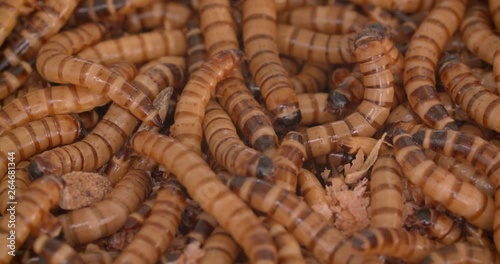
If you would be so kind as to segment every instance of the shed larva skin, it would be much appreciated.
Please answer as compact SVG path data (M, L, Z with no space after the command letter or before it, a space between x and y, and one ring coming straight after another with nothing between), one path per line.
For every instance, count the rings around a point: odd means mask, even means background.
M492 23L489 10L487 6L480 4L476 4L468 8L464 19L460 27L462 38L469 50L483 60L491 64L493 63L494 55L497 45L500 44L500 37L495 32Z
M174 119L174 123L170 129L171 135L175 138L198 154L201 154L201 143L203 135L202 124L205 114L205 108L209 100L215 93L215 88L218 82L226 77L235 65L239 64L242 58L242 51L232 49L219 52L208 59L206 63L201 66L198 71L192 74L188 82L184 88L180 97L176 105L176 109Z
M6 47L2 52L0 56L0 71L5 71L10 65L15 66L22 60L29 61L34 58L45 40L58 32L66 22L78 3L79 1L48 0L38 7L38 11L33 14L21 27L22 29L19 34L11 34L7 39L7 43Z
M192 243L197 242L201 245L203 245L209 237L215 228L219 226L219 225L215 218L211 215L205 212L201 212L197 217L197 220L194 226L192 231L187 234L188 243Z
M74 170L81 171L93 171L103 166L123 145L139 124L139 120L128 111L114 104L112 104L102 119L92 131L82 141L66 146L44 152L33 158L32 164L30 166L30 174L32 178L37 178L43 175L54 173L63 174ZM136 86L140 87L150 95L152 99L162 90L169 86L179 85L183 79L184 65L177 65L169 63L159 63L135 77L133 82Z
M297 178L305 158L306 153L301 134L295 131L291 131L286 134L279 148L274 155L272 159L273 165L273 170L271 176L277 186L279 186L291 192L295 192L297 184Z
M24 61L20 61L18 65L12 67L2 72L0 76L0 99L2 99L14 92L26 82L32 72L32 68L30 64Z
M0 153L0 175L4 176L7 172L8 156L8 152L14 152L14 157L16 161L21 161L27 159L35 154L54 147L72 143L80 139L86 134L86 130L77 116L69 115L56 115L33 121L23 126L19 127L4 134L0 138L0 146L2 146Z
M438 153L429 149L425 149L424 154L435 162L440 166L448 170L454 174L457 178L474 185L477 189L486 194L493 197L495 190L491 183L485 175L478 172L475 169L472 165L465 163L461 163L452 157L447 156Z
M16 199L25 193L31 183L28 172L28 168L29 162L27 161L23 161L16 164L15 177L15 183L14 181L15 189ZM9 174L3 176L3 177L0 181L0 203L1 201L0 210L0 214L4 215L9 213L5 210L9 207L8 201L9 202L13 201L8 197L10 196L9 191Z
M62 177L54 175L50 175L32 183L25 194L18 198L16 208L16 216L15 237L16 247L21 247L30 233L31 229L37 229L42 219L44 214L49 214L49 210L58 203L64 184ZM8 227L9 217L3 217L0 221L0 263L9 263L12 257L9 253L8 255L9 247L7 247L9 241L8 239L10 230Z
M327 111L328 105L328 101L329 93L312 93L314 94L306 93L302 94L298 94L297 96L302 115L301 125L311 125L324 124L330 122L336 121L339 117L331 112Z
M354 113L341 120L318 126L308 128L304 134L304 142L307 152L307 157L314 157L340 150L338 143L338 139L349 136L372 136L385 122L389 114L393 101L394 95L393 76L389 68L389 64L390 58L384 54L384 47L380 41L381 37L377 32L371 30L358 36L355 41L355 52L359 62L365 88L363 101L356 109Z
M286 70L283 67L279 58L279 52L277 42L280 38L279 30L276 25L276 16L277 10L274 2L266 0L243 1L243 42L245 49L245 54L248 58L250 71L257 85L261 88L262 94L266 107L273 119L273 125L278 134L284 134L291 130L295 129L299 124L301 119L301 115L296 96Z
M411 182L422 189L424 193L432 199L443 204L443 206L452 212L463 217L473 224L486 230L492 230L493 226L493 216L495 212L495 207L493 199L487 195L482 193L472 185L456 178L451 172L438 166L435 162L427 158L420 148L415 143L411 136L402 129L398 128L394 132L394 136L393 141L396 159L401 166L404 173Z
M301 249L299 244L295 238L280 224L267 218L266 222L268 222L270 232L278 248L279 263L300 264L305 264L304 259L301 253Z
M500 259L495 251L489 248L470 244L465 242L459 242L457 243L448 245L432 252L421 261L420 264L443 264L454 263L458 264L473 263L500 263Z
M253 149L248 147L240 140L236 130L230 118L227 114L217 102L210 100L205 109L205 117L203 121L203 129L207 143L211 152L219 164L226 168L228 172L236 175L249 176L263 178L268 178L274 165L270 158Z
M396 258L411 262L417 262L423 259L429 253L433 250L440 247L439 243L424 237L414 232L408 231L401 228L395 228L379 227L377 228L369 228L353 235L353 237L349 240L353 247L365 254L378 254Z
M465 11L466 1L445 0L438 3L420 25L411 40L405 56L404 72L403 76L404 86L409 102L413 109L426 124L436 129L448 129L457 130L458 128L455 122L447 113L444 107L437 97L436 92L436 86L435 73L439 57L446 43L451 39L452 35L457 29L464 15Z
M277 263L277 252L270 235L263 225L246 205L222 183L200 156L178 141L170 137L144 131L136 134L130 140L131 146L140 154L146 155L162 164L167 170L176 175L181 184L185 187L192 198L208 213L214 216L222 227L229 231L234 238L242 247L251 261L260 261L264 263ZM170 155L164 155L167 151Z
M151 191L152 185L148 172L136 170L130 170L123 178L103 200L88 207L71 211L58 217L62 225L62 231L65 241L72 245L79 245L88 243L112 234L119 230L124 224L127 218L149 195Z
M55 35L42 46L39 51L36 62L37 69L41 76L50 81L85 86L93 91L108 97L116 104L128 110L135 116L144 121L150 121L157 126L161 126L161 121L157 112L152 105L151 99L140 89L103 65L74 57L70 55L87 46L99 41L104 31L104 27L101 24L89 23L80 26L74 29L62 32ZM74 42L73 39L78 39L82 42Z
M367 17L346 6L334 5L336 6L309 6L301 7L279 14L277 19L278 23L286 24L321 33L330 34L341 34L352 33L363 28L369 21Z
M2 24L0 27L0 44L1 46L14 28L17 22L17 18L20 14L21 10L25 3L25 0L7 0L2 2L0 9L0 17L2 17Z
M276 8L276 12L281 12L290 9L292 9L304 6L313 6L322 5L324 1L322 0L274 0L274 1Z
M293 87L297 95L304 93L316 93L324 91L327 83L328 78L327 73L328 75L329 70L326 66L321 64L311 63L306 62L302 68L300 72L290 78Z
M402 175L401 169L394 156L394 152L391 150L379 155L373 166L370 178L371 211L370 228L403 228L403 186L401 181Z
M351 39L355 37L357 34L328 35L330 34L319 33L297 27L284 24L278 24L277 29L277 35L276 42L280 53L308 61L313 63L332 64L337 64L352 63L356 62L356 58L354 52Z
M66 263L83 264L85 263L78 253L70 246L63 242L55 238L52 238L46 235L42 235L37 238L33 244L33 248L34 252L40 256L44 257L48 263Z
M124 36L120 38L100 42L82 50L77 55L77 57L97 63L103 63L108 64L121 61L125 61L136 64L143 63L164 56L182 56L186 54L187 46L187 42L183 32L180 30L172 30L168 31L162 30Z
M329 208L329 202L327 199L327 195L325 190L317 178L313 173L306 169L302 168L298 175L298 184L300 188L301 194L304 198L304 201L314 210L318 213L322 215L326 220L330 220L332 216L332 212Z
M455 243L462 239L463 237L462 227L456 222L451 218L444 214L432 209L426 208L415 212L416 225L424 228L429 234L440 242L446 245Z
M197 71L206 60L208 56L208 54L204 44L204 37L203 33L200 28L199 22L195 18L191 18L187 23L187 27L186 38L188 44L187 53L187 65L188 71L190 75Z
M114 263L145 263L153 264L157 261L177 232L177 228L181 220L181 215L185 207L186 197L185 191L181 185L176 181L171 181L166 183L164 187L159 190L150 215L145 221L142 227L135 235L130 243L114 261Z
M478 246L494 249L495 247L494 243L491 237L489 232L487 232L482 229L476 227L466 222L463 226L463 231L465 235L465 241L466 241L471 244Z
M138 8L136 11L129 14L125 17L124 28L127 32L134 33L145 31L159 27L167 21L171 28L164 28L165 30L176 29L180 29L188 23L188 21L192 15L192 11L186 6L180 3L172 2L156 1L142 8Z
M378 263L377 259L358 255L351 246L351 244L344 241L344 235L338 230L333 227L328 225L323 217L310 208L306 203L293 194L276 185L272 185L264 181L246 177L233 177L227 184L231 190L252 207L267 214L273 220L284 226L297 240L302 245L312 252L317 259L323 263L372 263Z
M203 251L205 252L204 256L200 259L198 263L203 264L210 264L214 263L225 264L230 264L235 263L237 257L239 253L239 247L235 240L231 236L231 234L219 226L215 229L207 240L203 247Z
M120 0L116 1L102 0L82 0L79 4L75 9L73 13L74 18L82 23L92 21L97 22L105 20L109 20L112 21L117 20L120 16L125 15L131 12L140 7L144 7L149 5L155 1L153 0Z

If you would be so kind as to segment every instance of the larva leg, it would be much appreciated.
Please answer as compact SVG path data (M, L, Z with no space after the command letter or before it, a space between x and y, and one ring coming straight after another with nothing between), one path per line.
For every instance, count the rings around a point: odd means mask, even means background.
M86 46L94 43L100 39L104 30L104 26L97 24L85 24L77 28L59 33L52 38L40 48L36 62L38 72L47 80L56 82L69 83L76 85L88 87L90 90L109 97L116 104L128 110L138 118L145 121L152 121L156 126L161 126L161 121L156 110L153 108L151 100L141 89L132 83L127 81L122 77L100 64L77 58L71 55ZM71 39L80 39L83 41L75 43L71 41ZM63 65L69 65L64 68Z
M130 243L114 261L114 263L147 263L154 264L159 259L161 252L165 251L172 238L177 234L177 227L180 223L182 211L184 210L186 196L185 192L178 182L171 181L166 183L164 187L158 191L157 197L153 206L150 216L147 218L142 227Z
M138 125L139 120L133 116L130 112L114 104L112 104L102 119L87 137L81 141L70 145L44 152L34 158L30 167L30 173L31 177L36 178L46 174L56 173L63 174L73 170L82 171L93 171L103 166L123 145ZM183 81L184 64L180 65L169 63L161 63L152 67L135 77L133 83L151 95L151 99L168 86L177 85Z
M400 166L395 159L393 151L389 151L380 155L379 154L377 161L374 163L371 174L370 188L371 198L371 212L370 227L375 228L381 227L388 228L403 228L403 186L401 181L402 173Z
M368 263L368 261L373 261L377 263L376 258L366 257L357 255L350 243L343 241L344 235L338 230L333 227L328 225L323 217L310 208L306 203L300 200L297 196L275 185L272 185L266 182L252 178L234 177L228 183L229 188L252 207L267 214L275 221L283 225L297 240L302 245L312 252L317 259L324 263Z
M283 134L295 128L300 123L301 115L296 96L286 71L282 65L278 55L279 53L276 41L280 38L276 24L276 6L274 2L261 0L243 2L243 39L246 55L249 59L249 68L258 86L260 86L266 107L273 117L273 123L276 131Z
M382 44L379 40L384 36L378 35L384 33L371 30L364 32L355 39L355 49L356 57L359 62L365 88L363 101L356 109L354 113L341 120L323 125L312 127L307 129L304 135L304 143L306 147L308 157L314 157L336 151L339 151L338 144L338 139L349 136L371 136L381 127L388 117L394 96L393 77L389 67L390 58L384 54L384 49Z
M454 120L449 117L444 107L437 97L435 85L436 85L435 74L437 64L442 50L447 42L451 39L452 35L457 29L464 16L466 1L445 0L438 3L420 25L411 40L407 51L405 55L404 74L403 76L404 86L410 104L415 112L422 118L423 122L432 127L438 129L448 129L457 130L458 128Z
M242 247L251 261L256 261L260 260L264 263L275 263L277 259L276 249L268 232L249 208L223 185L200 156L191 151L185 146L172 138L149 132L141 132L134 135L130 141L132 146L138 153L146 155L157 161L164 166L169 171L174 174L185 187L192 198L199 203L201 207L208 213L214 216L222 227L229 231L234 238ZM164 155L165 152L171 153L168 156Z
M429 234L440 242L447 245L452 244L457 242L463 238L462 227L454 220L446 215L435 210L426 208L415 212L415 216L416 220L415 224L420 227L424 228Z
M26 191L31 183L28 172L29 161L23 161L16 164L15 174L11 176L7 173L0 181L0 214L5 215L9 213L6 210L9 206L8 202L13 202L10 198L12 191L9 187L13 184L15 187L15 197L21 197Z
M417 262L423 259L429 253L433 250L440 247L439 243L419 235L417 233L398 228L378 227L380 228L370 228L353 235L351 239L352 246L357 249L366 254L378 254L396 258L411 262Z
M54 238L51 238L45 235L40 235L35 241L33 245L33 250L39 255L43 257L50 263L68 263L83 264L85 263L78 253L70 246L65 243Z
M328 68L324 65L312 63L305 63L300 72L290 78L294 90L297 94L308 93L316 93L324 91L327 82L327 78Z
M219 226L215 229L207 240L203 247L205 254L199 261L200 264L209 264L214 263L227 264L233 264L238 256L239 251L239 247L238 245L231 236L231 234Z
M16 247L21 247L30 233L31 229L37 228L44 214L48 214L50 209L58 203L64 185L64 181L60 176L50 175L32 183L25 194L18 199L15 209L16 218L15 235L15 243ZM5 263L9 263L13 256L9 254L9 239L11 229L8 228L9 224L9 217L3 217L0 221L0 262Z
M301 264L305 262L301 252L300 246L295 238L280 224L270 219L266 219L267 224L268 222L270 232L278 248L279 263Z
M0 100L6 97L14 92L26 82L32 72L32 68L30 64L24 61L20 61L18 65L12 67L7 70L2 72L0 76Z
M198 21L194 17L187 22L187 26L186 39L188 44L187 53L187 65L188 71L190 75L197 71L207 59L208 55L204 42L204 36L202 32Z
M276 185L291 192L295 192L297 184L297 178L305 158L306 153L301 134L294 131L290 131L285 136L279 148L273 157L272 161L274 168L273 172L271 175Z
M394 0L349 0L353 3L361 5L369 5L369 4L384 8L390 10L397 10L402 11L406 13L415 13L431 9L434 5L436 1L434 0L420 0L416 1Z
M480 84L479 80L474 77L470 69L455 56L449 56L444 58L440 67L440 74L441 80L455 102L461 106L473 120L487 128L500 132L500 121L497 117L497 115L500 111L500 97L490 92Z
M329 202L326 197L327 197L326 191L318 180L315 175L308 170L302 168L299 173L298 178L298 184L300 188L301 194L304 198L304 201L315 211L320 214L328 221L332 218L332 212L329 207Z
M307 93L299 94L297 96L302 115L301 125L312 125L323 124L335 121L339 119L338 115L331 113L328 109L329 101L328 103L329 93L315 93L311 94Z
M415 143L409 134L405 133L404 130L397 128L394 133L393 141L396 159L401 166L404 173L411 182L421 188L425 194L434 200L443 204L447 209L456 214L462 216L471 223L479 227L487 230L491 230L493 226L494 202L492 198L482 193L472 185L456 178L452 173L438 166L432 160L428 159L419 147Z
M424 264L437 264L454 263L459 264L464 263L498 263L500 262L499 258L497 254L494 250L484 247L482 247L463 242L459 242L441 248L432 252L419 263Z

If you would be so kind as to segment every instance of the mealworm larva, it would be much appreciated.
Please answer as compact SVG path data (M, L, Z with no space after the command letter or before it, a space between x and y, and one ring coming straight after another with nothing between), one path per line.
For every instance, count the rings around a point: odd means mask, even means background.
M403 187L401 179L403 174L399 165L395 159L393 151L388 151L378 156L378 157L373 166L370 178L371 208L371 212L370 227L375 228L381 227L388 228L403 228Z
M332 35L321 33L317 33L310 30L302 29L301 28L283 24L278 24L276 42L280 53L288 55L314 63L331 64L353 63L357 61L354 52L351 39L357 35L353 33L338 35Z
M0 175L5 175L7 171L8 157L14 157L16 161L21 161L26 159L37 153L61 145L69 144L78 140L86 134L86 130L81 123L78 117L73 115L58 115L47 117L34 121L3 134L0 138L0 145L2 148L0 151ZM8 154L13 152L13 156Z
M25 3L25 0L6 0L2 2L0 9L0 17L2 17L2 24L0 27L0 45L2 45L7 37L11 33L15 26L17 22L17 18L20 14L21 10Z
M104 26L94 23L88 23L80 26L76 28L59 33L52 37L40 49L37 58L36 63L38 71L45 79L56 82L69 83L76 85L88 87L90 90L109 97L116 104L128 110L136 117L144 121L152 121L156 126L161 126L161 121L157 112L152 105L151 99L140 89L135 85L127 81L122 77L100 64L74 57L71 55L86 46L94 43L100 39L104 31ZM81 42L73 42L72 39L80 39Z
M278 17L278 23L290 24L290 25L327 34L339 34L352 33L363 28L368 22L368 18L349 7L337 5L332 6L308 6L296 8L288 12L282 13Z
M403 129L395 128L393 141L396 159L407 177L411 182L422 189L425 194L434 200L443 204L447 209L456 214L462 216L471 223L486 230L491 230L493 226L493 216L495 208L493 199L487 195L482 193L472 185L456 178L452 173L447 170L440 167L434 162L425 156L421 149L415 143L409 134L405 133Z
M120 61L125 61L136 64L142 63L164 56L181 56L185 54L187 45L184 33L180 30L172 30L168 31L162 30L124 36L120 38L100 42L82 50L77 55L77 57L98 63L104 63L108 64Z
M130 170L123 178L103 200L88 207L71 211L58 217L62 225L64 238L70 245L86 244L100 238L113 234L121 228L130 214L147 198L151 191L152 184L147 172L136 170Z
M154 197L149 199L145 201L132 213L128 216L122 228L126 230L131 229L138 229L143 226L143 225L145 221L151 214L152 209L154 205L157 196L154 192L153 195Z
M200 5L199 9L201 26L202 31L205 38L206 48L211 56L221 50L236 49L240 47L236 36L236 28L231 14L230 3L226 0L206 0L204 1L200 1Z
M325 219L329 221L332 216L332 212L329 208L329 202L327 199L327 195L325 190L315 175L308 170L304 169L301 169L298 175L298 184L300 188L301 194L304 198L304 201L314 210L318 213L322 215Z
M448 170L454 174L458 178L464 181L474 185L477 189L486 194L493 197L495 191L492 185L486 176L480 173L478 173L472 165L458 162L457 160L452 157L445 156L434 151L429 149L425 149L424 154L435 162L440 166Z
M276 12L281 12L290 9L292 9L304 6L314 6L321 5L326 1L322 0L274 0L274 2L276 6Z
M406 13L415 13L431 9L435 4L436 0L419 0L415 1L407 0L388 0L390 1L382 0L349 0L353 3L360 5L373 5L384 8L390 10L398 10L402 11Z
M17 90L21 85L25 83L31 74L33 69L30 64L24 61L20 61L18 65L12 67L2 72L0 76L0 100L6 97Z
M331 75L331 79L329 83L329 89L331 92L329 97L331 102L329 106L332 111L337 111L344 112L349 110L341 110L347 107L347 109L349 104L356 105L362 102L363 98L364 91L364 87L361 81L362 74L359 72L359 68L356 70L351 71L345 68L338 68L333 71ZM361 76L357 77L358 73Z
M297 96L302 115L301 125L306 125L323 124L335 121L339 119L338 115L336 115L328 111L328 101L329 93L315 93L311 94L307 93L302 94L298 94Z
M166 250L168 245L177 232L177 227L181 220L182 211L184 210L186 197L185 191L181 185L176 181L169 181L159 190L150 215L145 221L141 228L130 243L114 261L114 263L148 263L152 264L156 263L162 252Z
M466 1L447 0L438 2L429 14L420 25L415 33L412 37L407 51L405 55L404 73L403 75L404 87L410 104L413 110L419 115L425 124L437 129L448 129L457 130L458 128L454 120L449 117L444 107L437 97L435 85L436 85L435 72L440 55L445 45L451 38L463 18L465 11Z
M389 58L384 53L384 48L379 40L383 37L373 30L370 30L358 36L355 41L355 53L360 65L360 69L363 75L363 81L365 88L363 101L356 109L354 113L341 120L323 125L312 127L307 129L304 135L304 143L306 147L308 157L314 157L336 151L340 150L337 143L338 139L349 136L371 136L380 128L387 118L394 98L393 77L389 67Z
M494 31L489 11L487 6L480 4L475 4L467 9L465 16L460 28L463 40L465 43L468 49L483 60L491 64L493 63L494 55L497 45L500 44L500 38Z
M66 146L44 152L33 158L32 164L30 166L30 173L31 177L38 178L45 174L54 173L58 173L63 174L73 170L82 171L92 171L103 166L121 147L139 124L139 120L133 116L130 112L114 104L112 104L102 119L92 131L82 141ZM152 67L135 77L133 82L136 86L140 87L150 95L152 100L163 88L182 83L184 68L184 64L178 65L167 63L161 63Z
M197 71L206 60L208 55L206 48L205 48L203 32L201 31L199 23L194 17L187 22L187 28L186 37L188 45L187 54L187 59L188 71L190 75Z
M16 198L19 197L25 193L31 183L28 172L28 168L29 162L27 161L23 161L17 164L16 163L15 174L15 180L14 184L15 188L15 194ZM3 216L9 212L5 210L9 207L9 202L14 201L10 199L11 193L9 187L12 182L12 175L10 178L7 173L0 181L0 212ZM11 180L11 182L8 181Z
M282 64L285 70L288 72L289 76L292 76L298 74L302 66L303 62L290 56L280 54L279 57Z
M275 221L283 225L297 240L302 245L312 252L317 259L324 263L369 263L366 261L373 261L377 263L376 258L361 256L357 254L351 244L344 241L344 235L338 230L332 226L328 225L323 217L310 208L306 203L293 194L277 186L254 178L242 177L234 177L227 182L229 188L252 207L267 214Z
M230 70L237 64L239 64L242 58L242 51L232 49L219 52L208 59L206 63L201 66L198 71L192 74L189 81L184 88L180 97L177 103L174 119L174 123L170 129L171 135L197 153L201 153L201 144L203 132L202 129L202 124L205 114L205 108L209 100L215 93L215 87L218 82L225 77Z
M215 228L219 225L215 218L206 212L202 212L197 216L197 220L194 226L192 231L187 234L188 243L192 243L197 242L201 245L203 245L210 235Z
M304 259L301 253L300 246L295 238L280 224L270 219L266 219L267 224L268 222L270 232L278 248L279 263L302 264L304 263Z
M366 254L378 254L396 258L411 262L417 262L421 260L433 250L440 247L439 243L417 234L417 233L398 228L379 227L366 229L358 233L354 234L350 241L353 247Z
M441 80L446 89L450 94L454 101L462 107L466 111L468 116L478 123L490 129L500 132L500 121L495 114L500 110L500 97L490 92L480 84L479 80L474 77L469 67L460 61L456 56L450 55L442 60L440 68L440 74Z
M435 238L440 242L447 245L455 243L462 239L463 236L462 227L451 218L444 214L428 208L425 208L415 212L416 223L415 224L424 228L429 232L431 236Z
M167 170L177 176L178 179L186 188L191 197L208 213L214 216L222 227L229 231L234 238L242 247L251 261L255 261L259 260L266 263L270 262L274 264L277 260L276 249L273 244L272 239L267 231L250 209L234 194L226 187L222 183L201 157L190 150L184 145L173 138L145 131L133 135L130 141L131 145L138 153L146 155L162 164ZM167 152L170 153L168 156L163 154Z
M302 68L300 72L290 78L293 87L297 95L303 93L316 93L324 91L327 82L328 76L327 77L328 69L326 66L319 64L306 62Z
M37 229L42 219L44 214L48 214L50 209L58 203L64 184L62 177L54 175L50 175L32 183L25 194L18 198L15 210L16 221L15 226L15 234L14 239L16 247L21 247L30 233L31 229ZM10 241L9 238L11 229L9 228L9 217L3 217L0 221L0 263L9 263L13 256L8 253L10 249L8 245Z
M171 2L156 1L148 5L138 9L134 12L127 15L124 22L124 27L127 32L134 33L138 33L142 31L145 31L159 27L167 21L171 28L163 28L166 30L182 28L188 21L192 14L192 11L186 6L179 3Z
M222 264L233 264L238 256L239 251L239 247L235 240L232 238L231 234L219 226L215 228L215 229L207 240L203 247L204 255L199 261L198 263L203 264L219 263Z
M448 245L432 252L419 263L424 264L444 264L453 263L457 264L474 263L500 263L500 259L495 251L489 248L479 246L470 244L465 242L459 242L454 244Z
M2 100L2 103L4 107L6 105L10 102L15 99L23 96L30 92L48 87L52 86L51 85L48 81L44 80L38 73L39 72L35 71L28 77L28 79L23 85L23 86L18 89Z
M82 0L75 9L73 13L73 17L81 23L92 21L96 22L106 20L111 20L109 21L117 20L120 16L125 15L131 12L140 7L144 7L152 4L155 0L121 0L117 1L95 0Z
M276 25L276 4L272 1L260 0L243 2L243 41L245 49L245 53L248 58L249 64L249 68L255 81L261 89L263 98L267 109L273 118L273 124L277 133L284 134L300 125L301 115L296 96L286 71L282 65L278 55L279 53L276 41L281 38L279 34L279 29Z
M33 244L33 248L34 252L43 257L50 263L70 263L81 264L85 263L78 253L70 246L65 243L54 238L51 238L46 235L42 235L37 238Z
M29 61L35 57L38 51L46 39L57 33L66 22L77 5L79 1L71 1L47 0L37 7L37 11L27 20L21 25L22 30L17 34L11 34L7 39L7 44L0 57L0 71L5 71L10 65L15 66L22 60Z
M297 179L298 175L304 161L306 153L301 134L295 131L290 131L285 135L279 148L274 155L272 159L273 165L273 171L271 176L277 186L292 192L296 191Z
M205 109L205 117L203 121L203 131L211 152L217 161L231 173L236 175L257 177L262 178L269 178L273 166L273 161L268 157L253 149L248 147L240 140L236 130L230 118L218 103L210 99Z

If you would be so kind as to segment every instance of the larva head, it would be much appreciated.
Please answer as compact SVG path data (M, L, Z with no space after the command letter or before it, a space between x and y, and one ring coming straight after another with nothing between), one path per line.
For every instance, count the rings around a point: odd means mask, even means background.
M44 176L44 172L41 167L38 160L32 160L29 165L28 168L29 176L31 181L34 181Z
M422 226L426 226L430 224L431 220L431 212L428 208L424 208L424 209L419 210L415 213L416 223L418 225Z
M259 158L259 160L257 166L257 174L256 176L261 179L268 179L272 172L273 166L273 164L272 159L266 156L262 155Z

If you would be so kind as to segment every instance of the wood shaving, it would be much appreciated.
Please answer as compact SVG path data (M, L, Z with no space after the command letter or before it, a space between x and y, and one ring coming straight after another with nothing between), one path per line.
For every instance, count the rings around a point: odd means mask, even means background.
M352 184L360 180L373 165L376 161L378 156L379 150L383 143L387 133L384 133L381 138L377 142L368 156L366 160L364 160L364 155L362 151L358 151L355 159L352 163L352 165L345 165L344 169L345 171L345 183Z

